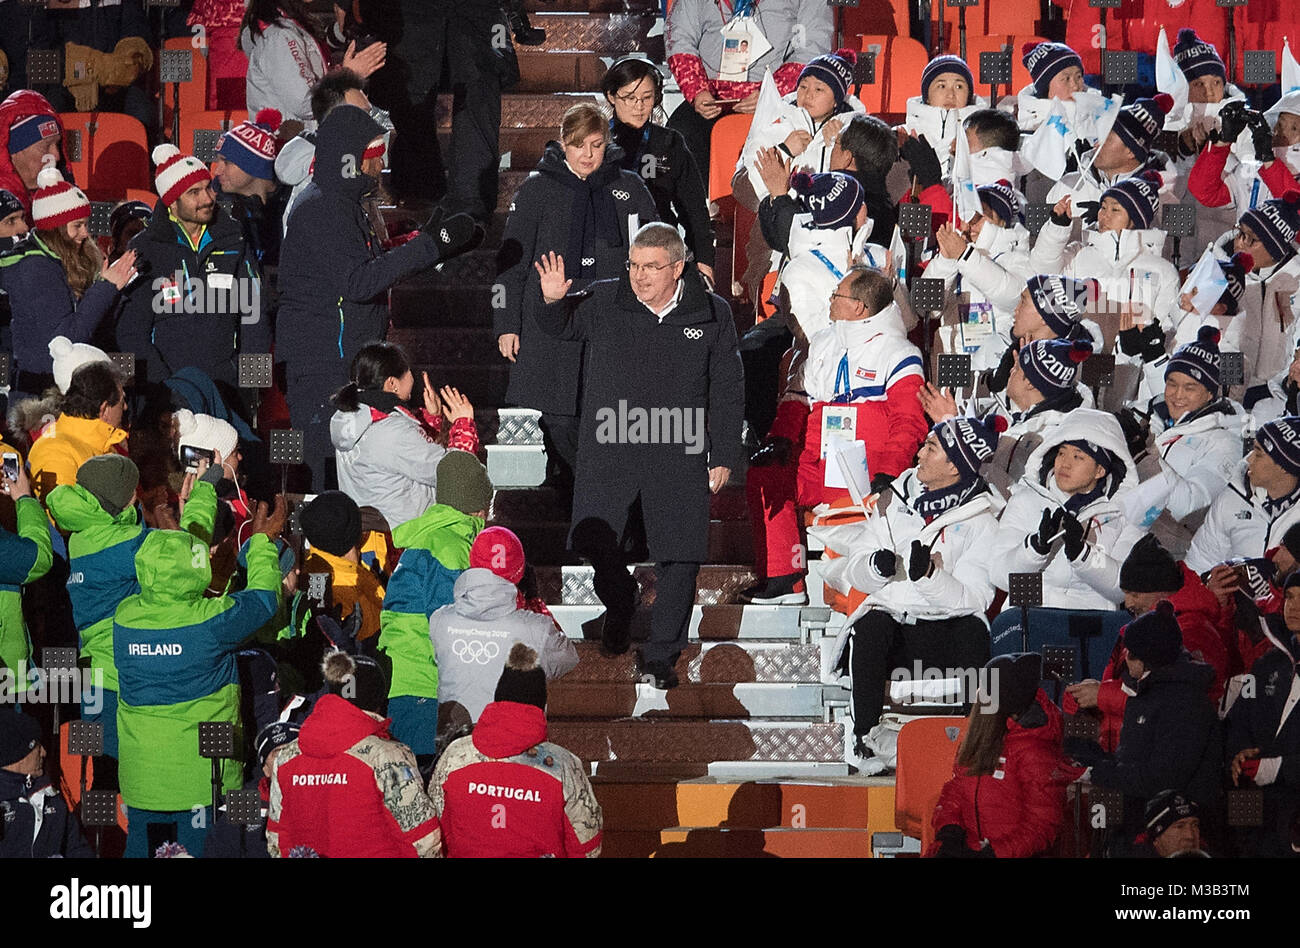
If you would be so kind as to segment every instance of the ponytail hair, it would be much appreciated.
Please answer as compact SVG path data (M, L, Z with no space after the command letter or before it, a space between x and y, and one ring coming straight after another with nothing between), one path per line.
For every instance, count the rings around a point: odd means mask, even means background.
M402 378L412 367L404 350L396 344L384 342L372 342L363 346L354 359L351 366L351 381L336 392L330 402L341 412L354 412L359 409L361 392L373 389L380 389L388 378Z

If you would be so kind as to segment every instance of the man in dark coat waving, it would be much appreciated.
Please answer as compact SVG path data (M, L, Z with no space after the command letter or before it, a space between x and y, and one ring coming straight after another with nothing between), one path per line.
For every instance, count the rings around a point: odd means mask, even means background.
M659 688L671 688L678 682L673 667L685 646L699 566L707 558L710 493L720 490L740 463L744 377L729 305L708 291L695 269L686 272L685 247L675 228L656 222L641 227L631 243L627 276L592 283L583 293L565 297L573 281L565 279L563 258L551 252L536 265L545 303L536 320L543 331L563 339L586 341L587 357L570 545L594 564L596 592L606 607L603 644L606 651L616 655L628 650L638 585L625 569L644 549L655 563L655 595L650 638L641 649L640 671Z

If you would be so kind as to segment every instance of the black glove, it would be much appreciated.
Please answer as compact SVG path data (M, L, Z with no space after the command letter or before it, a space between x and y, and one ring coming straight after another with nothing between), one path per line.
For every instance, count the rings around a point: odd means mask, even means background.
M1097 223L1100 205L1100 201L1092 201L1088 202L1078 202L1075 206L1081 210L1081 219L1085 225L1092 225Z
M1058 226L1069 226L1072 221L1072 216L1068 213L1058 213L1054 207L1049 216L1050 221Z
M1062 510L1061 526L1064 532L1064 551L1068 559L1073 562L1082 554L1086 546L1085 537L1086 531L1083 525L1074 514Z
M1010 373L1016 361L1017 353L1015 344L1008 346L1002 357L996 370L986 376L986 386L991 393L999 393L1005 390L1008 382Z
M872 493L877 494L881 493L894 481L894 476L883 473L879 473L872 477L870 489Z
M1263 115L1254 112L1249 125L1256 160L1262 163L1269 163L1276 159L1273 149L1273 133Z
M1233 595L1235 602L1235 610L1233 620L1233 625L1235 629L1245 634L1253 642L1257 642L1263 638L1263 631L1259 625L1260 611L1254 600L1248 595L1236 590Z
M882 549L872 553L869 560L871 566L878 574L887 579L891 579L896 573L898 564L896 555L892 550Z
M1134 327L1121 331L1116 335L1121 352L1126 355L1141 358L1144 363L1149 363L1157 360L1166 354L1165 343L1165 333L1158 321L1153 320L1142 328Z
M1132 408L1125 408L1114 413L1121 427L1131 456L1136 460L1147 450L1147 443L1150 431L1150 417Z
M1237 100L1225 103L1219 113L1220 125L1213 138L1218 142L1230 145L1235 142L1248 125L1250 120L1250 109L1244 101Z
M941 828L936 835L935 840L939 847L935 852L936 858L963 858L970 854L966 846L966 832L960 825L952 824Z
M438 247L438 261L442 262L474 249L481 243L485 235L484 229L470 215L462 213L447 216L442 207L437 207L421 230L431 235Z
M749 460L750 466L759 467L777 465L784 465L788 462L792 444L790 440L783 437L778 436L770 438L761 446L752 453Z
M941 163L936 153L923 136L915 138L909 137L900 150L900 157L908 163L910 171L921 189L942 183L943 176Z
M972 858L996 858L996 854L991 844L985 842L980 849L971 853Z
M336 648L349 654L357 654L357 635L361 628L363 613L362 604L358 602L349 616L341 622L326 613L317 613L314 618L319 630L331 643Z
M1064 741L1063 749L1066 757L1086 767L1091 767L1109 757L1098 742L1076 737L1067 737Z
M1047 555L1053 539L1059 531L1064 513L1063 509L1059 508L1054 509L1044 508L1037 532L1028 538L1030 547L1040 555Z
M921 543L920 539L913 539L910 552L908 570L909 581L915 582L931 574L933 564L931 558L932 547Z

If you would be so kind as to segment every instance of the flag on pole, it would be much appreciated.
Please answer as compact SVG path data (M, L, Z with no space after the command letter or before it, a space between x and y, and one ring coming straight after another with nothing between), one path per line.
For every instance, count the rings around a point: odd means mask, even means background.
M1169 94L1175 100L1165 120L1165 130L1180 131L1187 125L1187 108L1189 96L1189 84L1182 70L1176 63L1171 53L1166 33L1162 26L1157 42L1155 71L1157 91Z
M906 285L908 260L906 244L902 236L900 227L896 224L888 250L892 261L893 274L900 285Z
M1289 45L1289 40L1285 39L1282 54L1281 81L1281 94L1285 95L1300 89L1300 67L1293 55Z
M1180 294L1188 294L1191 298L1191 303L1199 315L1208 315L1227 288L1228 284L1219 261L1215 256L1213 245L1209 244L1180 290Z
M770 126L781 120L783 102L769 67L766 71L760 85L759 94L748 136L742 152L741 163L747 168L750 181L760 202L768 196L769 192L757 171L755 160L761 134Z
M959 127L955 139L955 152L951 177L954 207L959 224L973 220L976 215L980 213L981 203L974 183L971 166L971 159L968 140L964 130Z
M1054 98L1047 117L1037 130L1024 141L1021 148L1023 156L1033 167L1052 180L1059 180L1065 172L1067 156L1067 142L1071 136L1062 102Z

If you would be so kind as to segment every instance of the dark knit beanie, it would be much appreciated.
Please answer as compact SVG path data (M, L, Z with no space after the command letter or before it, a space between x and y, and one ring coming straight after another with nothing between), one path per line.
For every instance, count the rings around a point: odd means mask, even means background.
M1112 130L1129 149L1139 162L1145 162L1156 140L1163 128L1166 116L1173 107L1174 99L1166 93L1158 93L1152 98L1140 98L1121 109L1116 118Z
M1001 432L1006 430L1007 424L1005 419L997 415L991 415L986 423L976 418L958 417L939 422L931 428L949 460L955 465L962 480L968 480L978 475L980 467L995 453Z
M1212 396L1218 396L1220 389L1220 368L1221 360L1218 345L1220 334L1214 326L1203 326L1198 330L1197 339L1182 346L1174 351L1164 373L1166 380L1172 372L1180 372L1190 377L1208 390Z
M922 72L920 97L923 103L927 102L929 88L933 81L942 74L949 73L961 76L967 83L969 92L967 105L974 99L974 81L972 73L966 61L959 56L951 54L945 54L930 60Z
M1280 545L1285 548L1298 561L1300 561L1300 522L1288 528L1282 537Z
M1010 653L995 657L985 665L985 670L990 673L987 677L988 687L995 688L999 711L1003 711L1012 716L1019 715L1033 704L1043 677L1042 656L1036 653ZM996 670L997 676L995 686L993 674Z
M1238 223L1250 227L1274 261L1283 261L1293 252L1295 239L1300 229L1300 191L1290 190L1281 198L1265 201L1255 208L1242 214Z
M344 556L362 542L362 527L359 507L351 497L340 491L331 490L319 494L304 507L300 515L300 524L304 535L312 547L336 556Z
M1100 297L1099 284L1094 280L1082 280L1060 275L1037 275L1030 278L1026 284L1035 308L1047 326L1060 340L1068 337L1090 304Z
M278 748L291 742L299 737L300 725L296 723L285 721L275 721L262 728L255 739L255 745L259 766L264 766L269 755Z
M1084 340L1055 339L1051 340L1036 340L1022 347L1018 356L1020 366L1028 382L1045 398L1073 389L1078 380L1082 364L1092 353L1091 344Z
M40 743L41 731L40 725L34 716L21 713L8 707L0 707L0 767L12 765L22 760Z
M516 642L511 648L494 694L494 700L530 704L545 710L547 698L546 677L544 671L537 665L537 653L521 642Z
M25 212L25 208L21 201L12 193L4 189L0 189L0 220L15 213Z
M1176 44L1172 52L1174 60L1189 82L1207 75L1216 76L1226 82L1226 73L1225 64L1213 46L1200 39L1194 28L1184 27L1178 31Z
M1258 428L1255 437L1265 454L1291 475L1300 476L1300 417L1285 416L1268 422Z
M1082 67L1082 60L1074 50L1065 44L1051 42L1025 43L1022 49L1022 63L1030 73L1036 95L1040 98L1048 98L1050 82L1060 72L1073 66Z
M837 106L841 105L847 96L849 88L853 83L857 54L853 50L845 48L831 53L815 57L805 65L799 76L800 81L807 76L815 78L827 85L833 92Z
M1159 174L1151 169L1139 174L1119 180L1102 193L1101 199L1111 198L1121 205L1128 215L1134 229L1144 230L1150 228L1160 204L1160 188L1163 180Z
M387 710L389 684L387 675L376 661L366 656L354 656L336 649L326 654L321 665L327 692L343 698L362 710L383 715Z
M1000 180L994 183L977 188L977 194L981 202L987 205L1002 220L1004 227L1011 228L1023 220L1023 210L1025 199L1012 183L1006 180Z
M129 458L115 453L91 457L77 469L77 483L93 496L108 515L115 518L129 506L139 484L139 469Z
M853 225L858 211L864 205L864 190L855 177L841 172L832 172L813 174L798 172L791 177L790 186L796 192L798 204L811 215L813 227L820 229L833 229Z
M1124 643L1130 656L1141 661L1149 668L1157 668L1173 664L1182 652L1182 636L1173 605L1167 600L1161 600L1154 609L1133 620L1124 630Z
M1136 542L1120 568L1119 587L1126 592L1156 592L1171 593L1183 589L1184 577L1175 558L1165 549L1154 535L1147 534Z
M1146 839L1151 843L1176 822L1189 817L1198 817L1199 811L1197 804L1181 792L1173 790L1165 790L1150 799L1146 805L1144 813Z
M493 488L486 469L473 454L459 450L449 450L437 465L435 494L437 503L446 505L466 514L474 514L490 507L493 494Z
M1084 439L1074 439L1061 442L1062 445L1068 445L1076 448L1086 454L1096 463L1104 468L1107 473L1112 473L1118 465L1118 460L1113 452L1103 446Z

